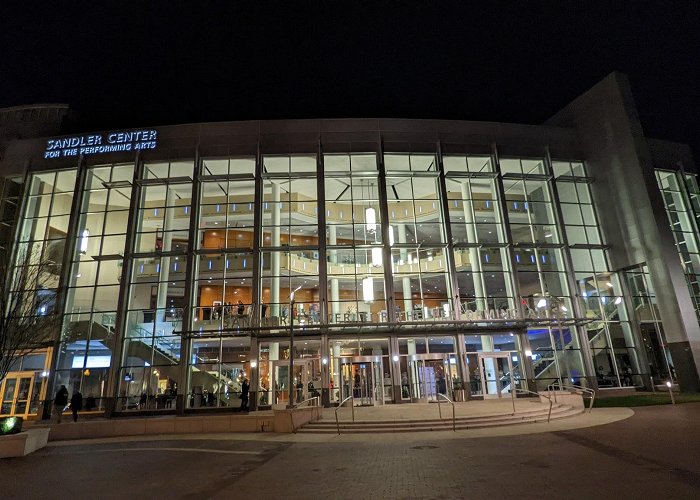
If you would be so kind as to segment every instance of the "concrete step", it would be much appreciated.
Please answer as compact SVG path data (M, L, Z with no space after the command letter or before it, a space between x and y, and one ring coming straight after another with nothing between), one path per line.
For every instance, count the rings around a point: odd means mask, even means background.
M417 424L422 425L434 423L438 424L447 420L452 421L450 409L443 412L443 418L409 419L379 420L357 420L354 422L349 422L346 416L340 419L341 425L348 424L357 426L368 425L374 426L379 425L393 426L398 425L410 425ZM455 420L462 423L489 421L513 417L512 413L504 413L499 413L470 416L458 416ZM548 413L548 406L535 409L517 412L515 416L522 417L535 416ZM331 425L335 428L336 424L335 420L332 416L329 420L320 420L312 422L306 425L320 426ZM559 404L552 405L552 415L561 410L571 408L570 406Z
M452 419L403 422L399 421L391 422L340 422L340 432L345 434L370 433L419 432L442 431L453 430ZM530 412L526 415L521 413L513 415L499 415L493 418L488 418L456 419L456 429L461 430L540 422L546 422L548 410L537 412ZM337 428L335 422L325 422L317 421L312 422L297 430L297 432L305 433L328 434L337 433ZM581 409L559 404L558 408L552 410L551 420L570 417L582 413Z

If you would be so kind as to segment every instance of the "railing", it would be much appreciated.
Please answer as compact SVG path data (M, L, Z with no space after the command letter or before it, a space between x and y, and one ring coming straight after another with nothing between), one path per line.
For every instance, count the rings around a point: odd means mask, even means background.
M444 394L438 392L437 398L440 420L442 420L441 404L441 397L447 402L451 404L452 408L453 431L456 432L456 420L455 405L453 401L448 397Z
M552 390L554 387L558 387L562 390L571 390L582 393L582 398L585 393L589 398L589 405L588 412L591 414L594 403L596 394L594 390L589 388L573 384L561 385L557 382L554 382L547 387L548 392ZM556 402L556 390L554 393L554 399Z
M338 406L335 410L335 417L338 435L341 435L340 430L338 416L338 412L347 401L351 401L352 415L352 422L356 421L355 420L354 403L354 397L351 395L343 400Z
M316 407L320 406L320 396L316 396L311 398L306 399L292 406L291 410L298 408L305 404L309 404L307 405ZM289 414L290 416L292 432L296 434L296 430L293 416L293 411L290 411ZM311 404L312 401L315 404Z
M525 389L515 388L514 391L515 392L525 393L534 395L539 397L543 397L547 399L549 402L549 407L548 418L547 422L549 423L551 419L552 406L553 406L552 398L543 394Z

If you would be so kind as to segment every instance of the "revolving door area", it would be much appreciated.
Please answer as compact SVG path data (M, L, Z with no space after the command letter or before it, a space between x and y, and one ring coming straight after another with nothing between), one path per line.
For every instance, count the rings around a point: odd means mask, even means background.
M407 363L407 370L402 373L402 398L409 399L413 402L437 402L439 393L453 399L452 389L454 380L459 380L456 361L453 355L416 354L408 356Z
M340 402L351 396L353 397L355 406L372 406L384 404L383 371L382 356L355 356L357 357L339 358L340 378L340 388L336 389Z

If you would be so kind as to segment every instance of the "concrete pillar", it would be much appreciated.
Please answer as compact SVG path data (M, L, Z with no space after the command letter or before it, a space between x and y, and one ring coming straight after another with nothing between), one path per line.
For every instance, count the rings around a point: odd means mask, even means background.
M477 310L487 311L488 307L485 299L486 293L479 252L477 247L469 247L469 257L476 298ZM467 180L460 183L463 203L463 209L467 238L467 242L471 244L478 243L474 217L473 204L469 187Z
M402 276L403 307L406 320L411 319L412 309L413 307L410 277L406 276ZM403 244L407 242L406 223L399 223L397 226L397 231L398 243ZM400 261L405 265L407 264L409 254L407 249L403 248L400 251Z
M280 317L280 280L279 276L280 270L280 252L276 251L271 254L271 273L270 304L270 317ZM280 185L272 181L272 225L273 223L271 245L274 247L280 247L281 243L280 232L281 213L280 204L281 199L280 194Z
M339 313L340 313L339 292L339 283L337 278L334 277L330 279L331 291L331 319L330 323L335 323ZM337 245L337 226L333 225L329 226L329 245ZM337 250L332 249L329 251L330 263L333 264L337 264Z
M250 411L255 411L259 403L259 392L258 392L260 385L259 381L260 365L259 347L257 337L250 337L250 349L249 360L251 363L250 376L249 380L250 384L249 391L249 405ZM253 362L255 362L255 366L253 367Z
M279 342L270 342L269 345L268 361L269 365L268 370L270 387L269 388L270 395L269 396L269 403L273 405L276 401L276 384L280 384L274 372L274 365L273 361L279 360Z
M408 339L407 344L408 362L407 364L409 373L408 374L408 378L410 386L410 396L412 400L421 398L423 388L420 382L418 365L419 361L412 361L411 356L416 354L416 348L415 339Z
M333 390L331 390L331 401L339 403L342 399L341 375L340 358L341 349L340 348L340 342L335 342L332 347L333 351L333 356L330 361L331 365L331 375ZM339 399L336 401L335 398L336 390L338 395Z
M497 366L494 358L483 358L484 362L484 373L481 374L482 388L482 394L496 394L498 390L498 375ZM483 352L494 352L493 341L492 337L489 335L481 335L482 347Z
M159 283L156 307L157 307L156 322L164 322L165 318L165 309L167 306L167 299L168 283L170 267L170 257L162 256L160 260ZM166 199L165 218L163 227L162 248L162 252L168 252L172 250L172 229L175 210L175 191L166 185Z

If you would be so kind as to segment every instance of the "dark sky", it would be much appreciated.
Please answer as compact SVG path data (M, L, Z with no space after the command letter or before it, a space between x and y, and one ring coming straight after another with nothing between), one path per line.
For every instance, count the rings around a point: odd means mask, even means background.
M215 8L213 2L189 2L190 8L171 2L121 2L110 8L97 1L74 8L72 1L32 8L4 6L0 15L0 107L40 102L66 102L77 111L79 120L73 127L84 130L208 121L275 118L374 117L438 118L540 123L614 69L629 75L646 135L690 143L700 159L700 2L660 1L569 2L565 1L483 2L484 7L464 6L466 2L436 1L353 2L307 1L261 2L231 2Z

